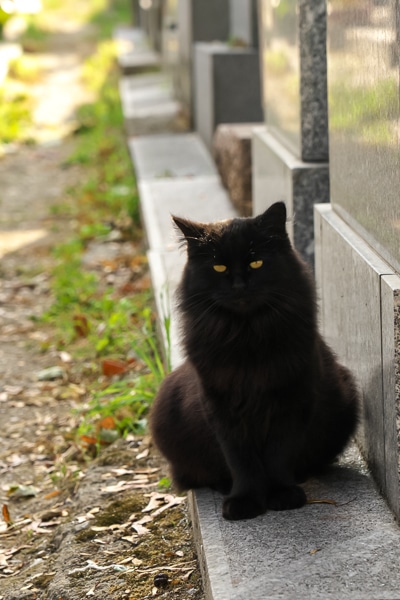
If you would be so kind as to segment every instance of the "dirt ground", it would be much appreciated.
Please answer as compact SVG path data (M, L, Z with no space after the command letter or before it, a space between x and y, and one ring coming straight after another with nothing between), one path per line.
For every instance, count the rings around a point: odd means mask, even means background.
M74 141L65 137L75 106L85 98L79 83L78 63L87 50L86 37L70 29L62 42L54 44L53 53L43 57L45 64L51 65L38 90L37 125L43 136L38 146L21 148L0 159L0 505L0 600L81 600L85 598L141 600L154 597L202 600L203 596L199 571L193 545L185 498L178 497L168 490L160 491L158 482L166 473L165 465L153 448L149 439L132 436L114 443L92 461L85 459L76 445L68 436L77 419L72 410L83 401L84 390L75 379L67 357L46 347L46 335L32 318L41 314L50 303L49 270L53 260L50 249L60 240L60 226L51 208L81 176L79 167L62 167ZM59 367L61 374L56 380L42 379L43 369ZM45 123L44 115L50 115L52 121Z

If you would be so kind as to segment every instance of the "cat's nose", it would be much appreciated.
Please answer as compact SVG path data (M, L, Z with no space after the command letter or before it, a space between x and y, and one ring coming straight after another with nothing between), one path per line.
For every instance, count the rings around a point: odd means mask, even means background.
M241 277L239 276L235 276L233 282L232 287L234 291L238 292L242 292L245 288L245 283Z

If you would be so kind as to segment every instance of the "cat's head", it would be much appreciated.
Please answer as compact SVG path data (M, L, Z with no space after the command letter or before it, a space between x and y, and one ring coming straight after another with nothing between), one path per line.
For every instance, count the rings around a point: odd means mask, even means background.
M236 218L231 220L207 224L195 222L178 217L172 218L183 235L182 239L187 245L188 260L181 290L187 305L192 298L193 305L199 302L241 313L245 313L257 310L272 300L273 295L278 295L283 279L290 279L290 272L293 268L293 253L286 230L286 209L283 201L274 204L262 214L253 218Z

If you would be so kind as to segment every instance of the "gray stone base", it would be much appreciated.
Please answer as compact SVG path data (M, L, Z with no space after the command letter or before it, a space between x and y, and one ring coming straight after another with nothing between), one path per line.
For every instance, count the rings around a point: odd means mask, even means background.
M327 163L306 163L298 159L269 132L266 127L254 128L253 137L253 214L261 213L272 204L277 201L285 201L288 213L288 230L295 247L312 266L314 259L313 204L329 202L329 171Z
M193 49L195 42L208 42L216 40L226 40L229 36L229 0L170 0L171 4L175 4L176 8L177 32L176 46L178 55L174 70L173 78L176 96L182 104L192 129L193 121Z
M398 527L359 459L356 448L347 450L345 457L322 478L308 481L304 486L309 498L316 501L298 510L276 512L271 511L255 519L242 521L227 521L222 518L222 497L215 492L200 489L190 496L195 538L202 571L206 600L397 600L400 596L400 536ZM336 507L328 502L335 501Z
M327 205L315 207L316 260L316 274L321 302L321 318L324 334L341 359L356 374L363 397L363 412L358 441L380 488L386 496L390 506L396 515L400 517L399 492L399 443L400 429L399 406L400 366L400 277Z
M213 43L196 43L194 53L194 116L195 128L210 149L215 128L221 123L235 123L258 122L263 121L263 111L261 103L259 55L257 49L232 47L226 43L217 42Z

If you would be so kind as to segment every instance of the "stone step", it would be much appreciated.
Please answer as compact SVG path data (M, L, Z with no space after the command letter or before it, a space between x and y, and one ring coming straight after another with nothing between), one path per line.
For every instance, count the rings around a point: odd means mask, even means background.
M356 448L352 446L338 464L325 477L307 482L305 488L309 498L315 501L298 510L268 513L255 519L236 522L225 521L221 514L222 496L209 490L202 490L189 494L193 527L202 570L206 600L400 600L400 531L391 513L377 490L369 473ZM170 218L171 213L206 221L231 217L236 214L218 177L213 162L195 133L143 136L129 139L129 145L137 177L144 225L149 245L149 259L155 298L165 345L169 347L173 367L183 359L179 349L178 321L174 303L174 295L185 261L184 252L179 249ZM173 319L169 337L163 325L167 318Z
M181 104L173 96L172 85L170 79L161 73L150 73L152 74L127 75L121 78L119 83L121 102L125 119L125 128L128 136L163 132L180 131L185 128L185 120L182 115Z
M152 69L159 69L160 65L160 58L159 54L152 50L149 45L147 38L144 32L140 28L120 27L115 29L114 34L114 40L117 45L117 57L119 66L124 74L135 74Z

